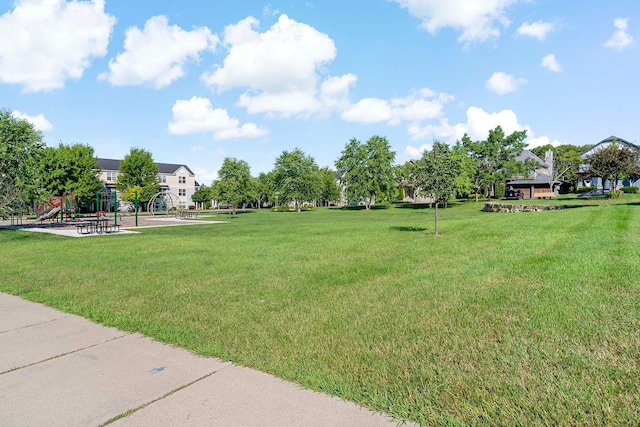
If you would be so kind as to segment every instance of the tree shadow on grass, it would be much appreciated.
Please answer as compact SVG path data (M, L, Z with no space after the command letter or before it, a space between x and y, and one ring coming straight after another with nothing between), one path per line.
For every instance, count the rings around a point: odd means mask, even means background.
M393 226L389 228L394 231L409 232L423 232L427 231L427 228L422 227L408 226Z
M332 207L329 209L346 210L353 211L366 210L366 207L363 205L353 205L355 206L350 206ZM385 210L390 208L390 205L386 204L377 204L379 205L374 205L369 209L374 210Z

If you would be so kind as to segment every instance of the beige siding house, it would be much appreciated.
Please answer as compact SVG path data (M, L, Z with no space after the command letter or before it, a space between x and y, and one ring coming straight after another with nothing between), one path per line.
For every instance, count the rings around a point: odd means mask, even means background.
M188 166L179 164L157 163L158 169L158 183L162 192L171 193L179 197L181 207L185 209L194 204L191 198L194 193L199 187L194 174ZM98 158L99 172L99 179L104 183L106 191L115 191L115 186L120 166L121 160Z

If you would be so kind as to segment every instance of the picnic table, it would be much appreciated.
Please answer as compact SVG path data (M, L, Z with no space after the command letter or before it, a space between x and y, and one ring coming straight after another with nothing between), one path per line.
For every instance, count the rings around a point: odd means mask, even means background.
M86 219L82 222L76 224L77 232L80 234L99 234L117 232L119 231L119 225L109 225L110 218L102 217L95 218Z

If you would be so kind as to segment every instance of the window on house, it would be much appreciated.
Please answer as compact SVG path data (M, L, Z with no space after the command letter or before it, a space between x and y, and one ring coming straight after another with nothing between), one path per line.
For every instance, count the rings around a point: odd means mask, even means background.
M158 181L161 185L162 184L166 183L167 179L166 175L158 175Z
M117 172L107 172L106 175L106 181L109 182L115 182L117 179Z
M178 183L181 184L186 184L186 177L184 176L179 176L178 179Z
M182 197L185 196L186 196L186 189L178 189L178 196Z

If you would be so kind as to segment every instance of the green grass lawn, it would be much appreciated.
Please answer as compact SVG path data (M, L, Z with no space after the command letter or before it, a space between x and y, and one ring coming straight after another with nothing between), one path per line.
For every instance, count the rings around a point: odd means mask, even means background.
M555 200L549 203L592 205L573 209L533 213L505 214L479 212L483 203L464 202L441 211L440 236L433 236L433 211L407 207L370 210L321 209L299 213L256 212L239 214L226 224L146 229L141 234L73 239L37 233L0 230L0 290L11 293L126 330L138 331L162 341L185 347L199 354L232 360L402 418L427 424L518 425L640 425L640 196L626 195L618 201Z

